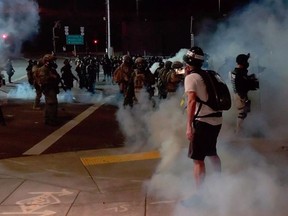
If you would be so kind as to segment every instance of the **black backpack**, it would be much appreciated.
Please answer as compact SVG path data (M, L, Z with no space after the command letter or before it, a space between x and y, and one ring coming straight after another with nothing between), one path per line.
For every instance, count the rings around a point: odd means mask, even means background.
M197 100L200 104L197 114L199 113L201 108L202 104L204 104L208 106L214 110L217 111L229 110L231 107L231 96L228 87L221 77L217 72L210 70L198 70L192 72L197 73L203 78L208 94L208 98L207 102L201 101L198 97Z

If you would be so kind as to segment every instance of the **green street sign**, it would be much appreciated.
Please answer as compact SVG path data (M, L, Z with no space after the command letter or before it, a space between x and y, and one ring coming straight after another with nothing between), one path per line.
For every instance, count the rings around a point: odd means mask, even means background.
M83 45L84 43L84 39L83 35L66 35L66 44L69 45Z

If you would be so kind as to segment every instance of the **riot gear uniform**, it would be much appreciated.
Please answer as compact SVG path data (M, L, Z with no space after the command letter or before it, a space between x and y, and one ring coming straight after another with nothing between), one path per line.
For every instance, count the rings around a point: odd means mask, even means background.
M73 67L70 64L68 59L65 59L63 63L64 63L64 66L60 69L62 70L60 70L62 74L61 77L62 81L63 79L65 90L71 90L73 87L73 81L75 80L79 81L78 80L73 74L71 68Z
M237 122L236 133L240 132L241 128L242 130L242 125L243 121L247 116L251 109L251 102L248 97L248 92L251 90L255 90L259 88L259 84L258 80L255 75L256 74L248 75L248 69L249 65L248 60L250 56L250 54L241 54L236 57L236 60L237 66L231 73L231 82L234 93L234 97L235 105L238 111Z
M166 77L167 73L171 70L172 62L168 60L164 63L164 67L159 71L158 78L159 76L157 84L159 98L161 99L165 99L167 96L166 81Z
M154 89L153 85L155 84L155 77L147 67L147 65L145 59L141 57L138 57L135 61L135 65L136 67L133 72L129 81L129 82L126 95L124 97L124 106L127 105L133 106L133 103L138 101L137 96L144 87L146 91L149 95L149 99L152 99L152 96L154 96Z
M40 87L45 97L45 124L54 126L58 124L58 102L57 95L59 92L59 90L60 76L56 70L57 66L55 62L53 61L57 59L52 55L48 54L43 57L42 61L43 61L44 65L39 68L36 72L36 81L37 83Z
M166 83L167 81L166 88L167 92L170 93L176 92L177 89L180 82L183 81L184 76L182 75L184 74L178 74L177 70L182 70L183 66L183 62L182 64L180 61L176 61L172 63L171 70L167 73L166 78Z
M122 64L118 67L116 69L113 74L113 79L119 86L120 93L126 94L129 81L133 72L133 63L132 59L129 55L125 55L124 57L123 55L123 60Z

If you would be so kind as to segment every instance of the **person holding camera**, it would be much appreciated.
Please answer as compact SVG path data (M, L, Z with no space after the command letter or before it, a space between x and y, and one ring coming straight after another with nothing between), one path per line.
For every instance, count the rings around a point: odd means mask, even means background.
M259 82L255 75L255 74L248 75L248 70L249 64L248 59L250 58L250 54L249 53L247 54L239 54L236 58L236 64L237 64L235 68L231 73L231 81L234 93L234 100L238 113L235 133L238 134L242 131L243 122L249 112L250 112L251 108L251 101L248 97L248 92L251 90L255 90L259 88Z

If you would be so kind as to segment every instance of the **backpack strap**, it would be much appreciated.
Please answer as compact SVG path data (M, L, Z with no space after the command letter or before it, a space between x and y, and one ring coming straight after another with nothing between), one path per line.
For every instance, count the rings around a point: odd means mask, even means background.
M201 118L216 117L222 117L222 112L216 112L208 114L203 116L199 116L199 114L203 104L205 104L204 102L199 99L198 103L199 102L200 103L197 110L196 114L194 115L193 122L194 123L197 118ZM198 98L199 97L197 97L196 102Z

